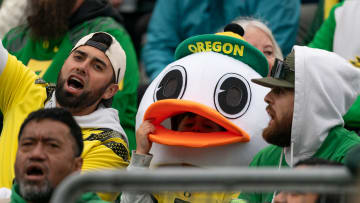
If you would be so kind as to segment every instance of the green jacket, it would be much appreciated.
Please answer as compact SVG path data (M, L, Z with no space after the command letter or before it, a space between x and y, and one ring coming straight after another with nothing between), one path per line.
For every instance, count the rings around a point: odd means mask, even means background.
M341 3L336 4L331 10L328 17L321 26L319 30L317 31L315 36L313 40L308 45L309 47L323 49L329 51L334 51L336 54L337 52L334 48L334 36L337 23L335 12L338 8L343 7L344 3L345 2L341 2ZM348 129L353 129L357 131L359 130L360 126L360 118L359 114L360 110L360 97L359 97L352 106L346 114L345 114L343 118L345 122L345 127ZM345 58L349 58L339 53L337 53L343 56ZM348 39L350 42L351 43L351 39Z
M90 33L101 31L106 32L114 36L120 43L126 54L126 70L124 78L119 84L119 91L114 97L112 107L118 110L119 114L120 122L128 137L130 145L130 149L135 149L135 119L137 108L137 90L139 78L138 65L135 51L130 37L124 28L120 23L121 16L113 10L110 4L105 0L86 0L79 9L70 19L70 29L63 38L50 41L46 40L35 40L31 37L30 28L26 25L22 25L14 28L7 33L3 40L3 45L10 53L14 55L26 65L43 77L47 82L56 83L57 77L64 62L70 53L72 48L80 38Z
M94 193L89 192L84 194L78 199L77 199L76 203L107 203L107 202L102 200ZM14 184L12 188L11 200L10 203L26 203L26 199L25 201L20 195L19 192L19 188L18 184Z
M343 5L343 2L336 4L331 10L329 14L329 17L322 23L311 42L307 46L314 48L318 48L330 51L334 50L333 49L333 42L336 25L335 12L335 10L339 7Z
M318 150L312 157L320 158L337 162L344 163L344 159L348 151L354 147L360 145L360 138L355 132L349 131L342 127L336 127L331 130L329 134L321 146ZM250 167L279 167L279 163L282 151L281 147L270 145L262 150L255 156L253 160L250 164ZM245 199L250 203L254 203L271 202L273 194L271 193L241 193L239 197L241 199ZM283 156L281 167L289 167L285 160L285 156Z

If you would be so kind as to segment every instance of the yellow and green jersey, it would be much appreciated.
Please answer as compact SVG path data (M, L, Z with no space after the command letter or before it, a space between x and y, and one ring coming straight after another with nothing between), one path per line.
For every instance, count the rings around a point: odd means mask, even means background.
M235 192L232 193L228 192L216 192L218 193L213 192L209 193L203 192L194 193L188 192L167 192L165 193L153 194L153 196L156 200L156 202L161 203L172 203L176 202L181 203L226 203L232 202L230 201L238 197L239 193Z

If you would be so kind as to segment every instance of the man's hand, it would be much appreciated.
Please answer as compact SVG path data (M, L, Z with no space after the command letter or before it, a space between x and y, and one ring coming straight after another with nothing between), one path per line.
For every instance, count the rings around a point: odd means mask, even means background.
M149 139L148 136L150 133L154 133L155 131L155 127L151 122L150 120L145 120L140 126L136 132L136 145L137 143L136 152L138 154L142 154L147 155L151 149L152 143Z

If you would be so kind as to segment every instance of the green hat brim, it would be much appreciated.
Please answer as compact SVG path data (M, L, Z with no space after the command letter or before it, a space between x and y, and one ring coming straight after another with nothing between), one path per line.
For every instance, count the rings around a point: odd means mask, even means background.
M269 70L269 66L266 57L256 48L250 44L243 40L233 37L223 35L209 34L193 36L185 40L179 44L175 52L175 60L177 60L191 54L199 52L207 52L211 51L226 55L238 60L248 65L263 77L267 76Z
M276 79L272 77L264 77L266 78L252 79L251 81L259 85L270 88L278 87L287 88L294 88L294 83L288 82L290 81Z

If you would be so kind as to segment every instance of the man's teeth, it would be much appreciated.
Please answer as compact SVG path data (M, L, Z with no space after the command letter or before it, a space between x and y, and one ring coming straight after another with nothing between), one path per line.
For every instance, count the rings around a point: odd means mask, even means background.
M74 80L80 83L82 82L78 79L74 77L69 78L73 80Z

